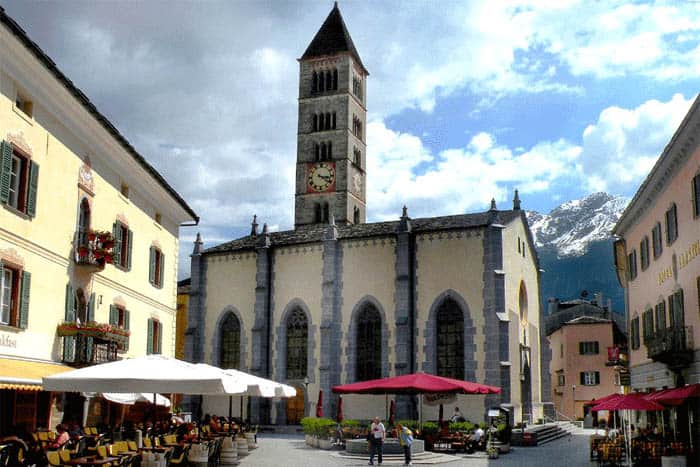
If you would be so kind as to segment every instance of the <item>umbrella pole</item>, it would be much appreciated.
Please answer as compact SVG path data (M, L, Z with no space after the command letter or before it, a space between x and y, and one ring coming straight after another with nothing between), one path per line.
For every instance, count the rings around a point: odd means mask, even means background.
M229 432L231 431L231 427L232 411L232 403L233 396L231 395L229 395L229 399L228 416Z
M688 404L688 419L689 437L689 441L690 449L692 452L693 448L693 433L692 429L693 421L693 413L691 409L690 404Z
M389 418L388 405L388 393L385 393L385 420L388 420Z
M420 394L419 396L420 400L420 404L419 421L420 430L422 431L422 427L423 411L423 394Z

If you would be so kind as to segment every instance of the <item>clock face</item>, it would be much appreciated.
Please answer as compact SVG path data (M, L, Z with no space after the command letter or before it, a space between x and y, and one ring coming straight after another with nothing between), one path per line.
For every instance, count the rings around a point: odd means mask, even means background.
M317 164L311 165L308 174L308 185L311 190L317 192L322 192L327 190L335 183L335 167L331 164L322 162Z

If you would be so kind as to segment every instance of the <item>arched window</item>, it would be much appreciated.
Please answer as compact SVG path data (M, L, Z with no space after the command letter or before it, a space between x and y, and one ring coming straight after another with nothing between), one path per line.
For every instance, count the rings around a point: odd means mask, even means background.
M314 114L312 117L312 131L318 131L319 127L318 119L318 115Z
M325 74L322 72L319 73L318 89L321 93L322 92L325 90Z
M436 347L437 371L437 375L447 377L464 380L464 319L462 311L458 305L454 300L448 298L440 305L436 315L437 343Z
M235 369L239 368L240 362L240 323L237 317L232 313L228 313L221 326L220 331L220 354L219 367L226 369Z
M79 232L78 245L87 245L88 241L88 235L90 228L91 217L90 206L89 201L85 198L83 198L80 204L79 220L78 231Z
M317 92L318 90L318 76L317 72L314 71L312 75L312 92Z
M318 203L314 205L315 211L315 222L319 223L322 222L322 208L320 203Z
M331 129L331 115L330 113L326 113L325 116L325 124L324 129L327 130Z
M360 222L360 211L358 207L356 205L354 208L353 216L353 220L354 224L359 224Z
M520 319L521 323L526 324L528 320L528 302L527 291L524 282L521 282L520 286L519 295L519 311Z
M301 309L297 308L292 311L287 319L286 327L287 331L286 354L287 366L286 364L287 374L287 379L303 379L307 374L308 322L305 314Z
M367 304L360 312L357 323L356 338L357 347L356 360L356 381L363 381L381 378L381 358L382 354L381 335L381 317L377 309L372 304Z
M322 208L322 222L327 223L329 222L330 216L329 214L330 212L328 203L323 203Z
M315 160L318 161L320 160L320 146L318 143L314 143L314 146Z
M327 158L328 160L332 160L332 142L329 141L327 147L328 147L327 152Z
M326 143L321 143L321 160L326 160L327 152L327 148Z
M333 74L333 90L337 90L338 88L338 70L336 69L334 69Z
M331 116L332 119L331 126L332 129L336 129L336 114L334 111Z
M332 90L333 88L333 80L331 71L330 70L326 72L326 90Z

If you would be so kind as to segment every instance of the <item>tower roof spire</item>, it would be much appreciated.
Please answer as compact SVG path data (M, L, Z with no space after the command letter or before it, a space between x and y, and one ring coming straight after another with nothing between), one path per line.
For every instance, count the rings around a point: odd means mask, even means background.
M357 62L367 74L369 74L363 64L345 24L336 1L332 10L314 37L301 58L302 60L310 58L319 57L344 52L348 52Z

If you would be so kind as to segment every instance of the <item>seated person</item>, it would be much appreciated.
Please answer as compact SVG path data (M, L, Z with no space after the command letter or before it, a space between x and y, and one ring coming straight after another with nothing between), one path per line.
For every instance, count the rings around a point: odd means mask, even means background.
M56 425L56 430L58 434L54 442L49 445L49 447L54 448L60 448L69 441L70 437L66 426L62 424Z
M479 425L474 432L471 437L471 443L472 449L477 450L481 449L483 447L485 439L485 432Z

